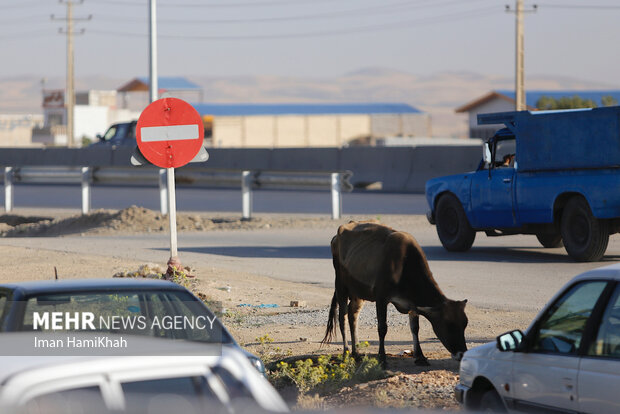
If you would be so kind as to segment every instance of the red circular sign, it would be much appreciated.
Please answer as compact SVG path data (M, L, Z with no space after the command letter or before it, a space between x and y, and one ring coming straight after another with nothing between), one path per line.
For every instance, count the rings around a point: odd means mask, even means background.
M189 103L177 98L163 98L153 102L143 110L137 123L136 130L136 137L138 146L142 154L151 163L162 168L176 168L186 165L196 156L203 145L204 131L203 121L199 114Z

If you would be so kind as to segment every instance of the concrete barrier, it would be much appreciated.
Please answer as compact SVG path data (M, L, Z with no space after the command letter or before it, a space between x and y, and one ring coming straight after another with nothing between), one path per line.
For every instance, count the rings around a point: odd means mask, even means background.
M381 182L383 191L394 192L423 192L425 182L430 178L474 170L478 165L481 155L481 149L476 146L458 146L380 147L314 148L280 148L272 149L214 148L208 149L210 156L209 161L202 163L194 163L180 169L179 174L185 169L209 171L209 170L256 171L300 171L328 172L349 170L354 174L350 183L359 188L371 183ZM129 167L129 159L134 148L126 147L113 148L101 147L90 147L79 149L49 148L45 149L32 149L8 148L0 150L0 167L43 166L93 167Z

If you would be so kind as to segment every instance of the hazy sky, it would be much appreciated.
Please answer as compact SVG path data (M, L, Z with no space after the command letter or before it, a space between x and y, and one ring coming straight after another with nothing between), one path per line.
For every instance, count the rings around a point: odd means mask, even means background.
M445 71L466 71L503 76L514 76L514 14L505 12L505 4L515 7L514 1L484 0L157 0L159 72L162 76L280 75L301 76L335 76L366 67L382 67L402 70L422 76ZM620 0L540 0L537 13L527 13L525 27L526 75L558 75L603 82L620 88L620 53L616 50L620 34ZM76 30L85 29L85 33L75 38L76 76L96 75L123 78L148 75L148 0L85 0L74 6L74 17L93 16L90 21L76 22ZM65 17L66 5L54 0L0 0L0 76L33 75L51 77L65 75L66 36L57 32L64 25L64 21L51 21L50 16ZM531 9L534 2L526 1L526 8Z

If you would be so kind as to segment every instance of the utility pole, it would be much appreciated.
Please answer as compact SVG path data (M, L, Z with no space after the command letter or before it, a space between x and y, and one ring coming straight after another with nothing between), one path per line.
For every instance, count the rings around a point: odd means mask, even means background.
M149 69L150 91L150 102L155 102L158 98L158 90L157 67L157 37L156 14L156 0L149 0Z
M170 257L167 263L167 276L172 277L177 271L181 271L183 268L178 255L177 229L176 208L175 175L175 168L166 168L166 185L167 191L163 191L163 180L160 178L160 199L162 207L167 204L167 212L162 211L162 215L168 213L170 232ZM149 0L149 97L151 103L158 100L157 50L156 0ZM163 176L163 168L160 172L160 177ZM167 203L164 202L164 196L167 200Z
M515 74L515 99L516 103L515 108L518 112L526 109L524 78L524 34L523 15L525 11L524 8L523 0L516 0L515 12L516 18L516 41ZM537 7L535 4L532 10L528 10L529 12L536 11ZM506 11L511 12L510 6L506 5Z
M74 144L74 113L75 99L74 76L74 58L73 35L85 33L83 28L77 34L74 30L74 20L91 20L92 14L85 18L73 18L73 4L82 4L83 0L76 2L69 0L60 0L61 3L65 3L67 7L66 18L57 18L53 15L51 16L52 20L66 20L66 28L65 32L67 36L67 62L65 103L67 114L67 146L71 148ZM63 33L61 28L58 33Z
M517 111L525 110L524 70L524 46L523 23L523 0L516 0L516 57L515 80L516 106Z

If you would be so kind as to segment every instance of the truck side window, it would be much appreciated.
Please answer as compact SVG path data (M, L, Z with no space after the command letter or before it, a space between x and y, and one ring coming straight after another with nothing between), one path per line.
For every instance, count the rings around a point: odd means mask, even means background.
M509 139L505 140L499 141L496 144L494 164L495 167L514 167L515 160L516 156L516 141L513 139Z

